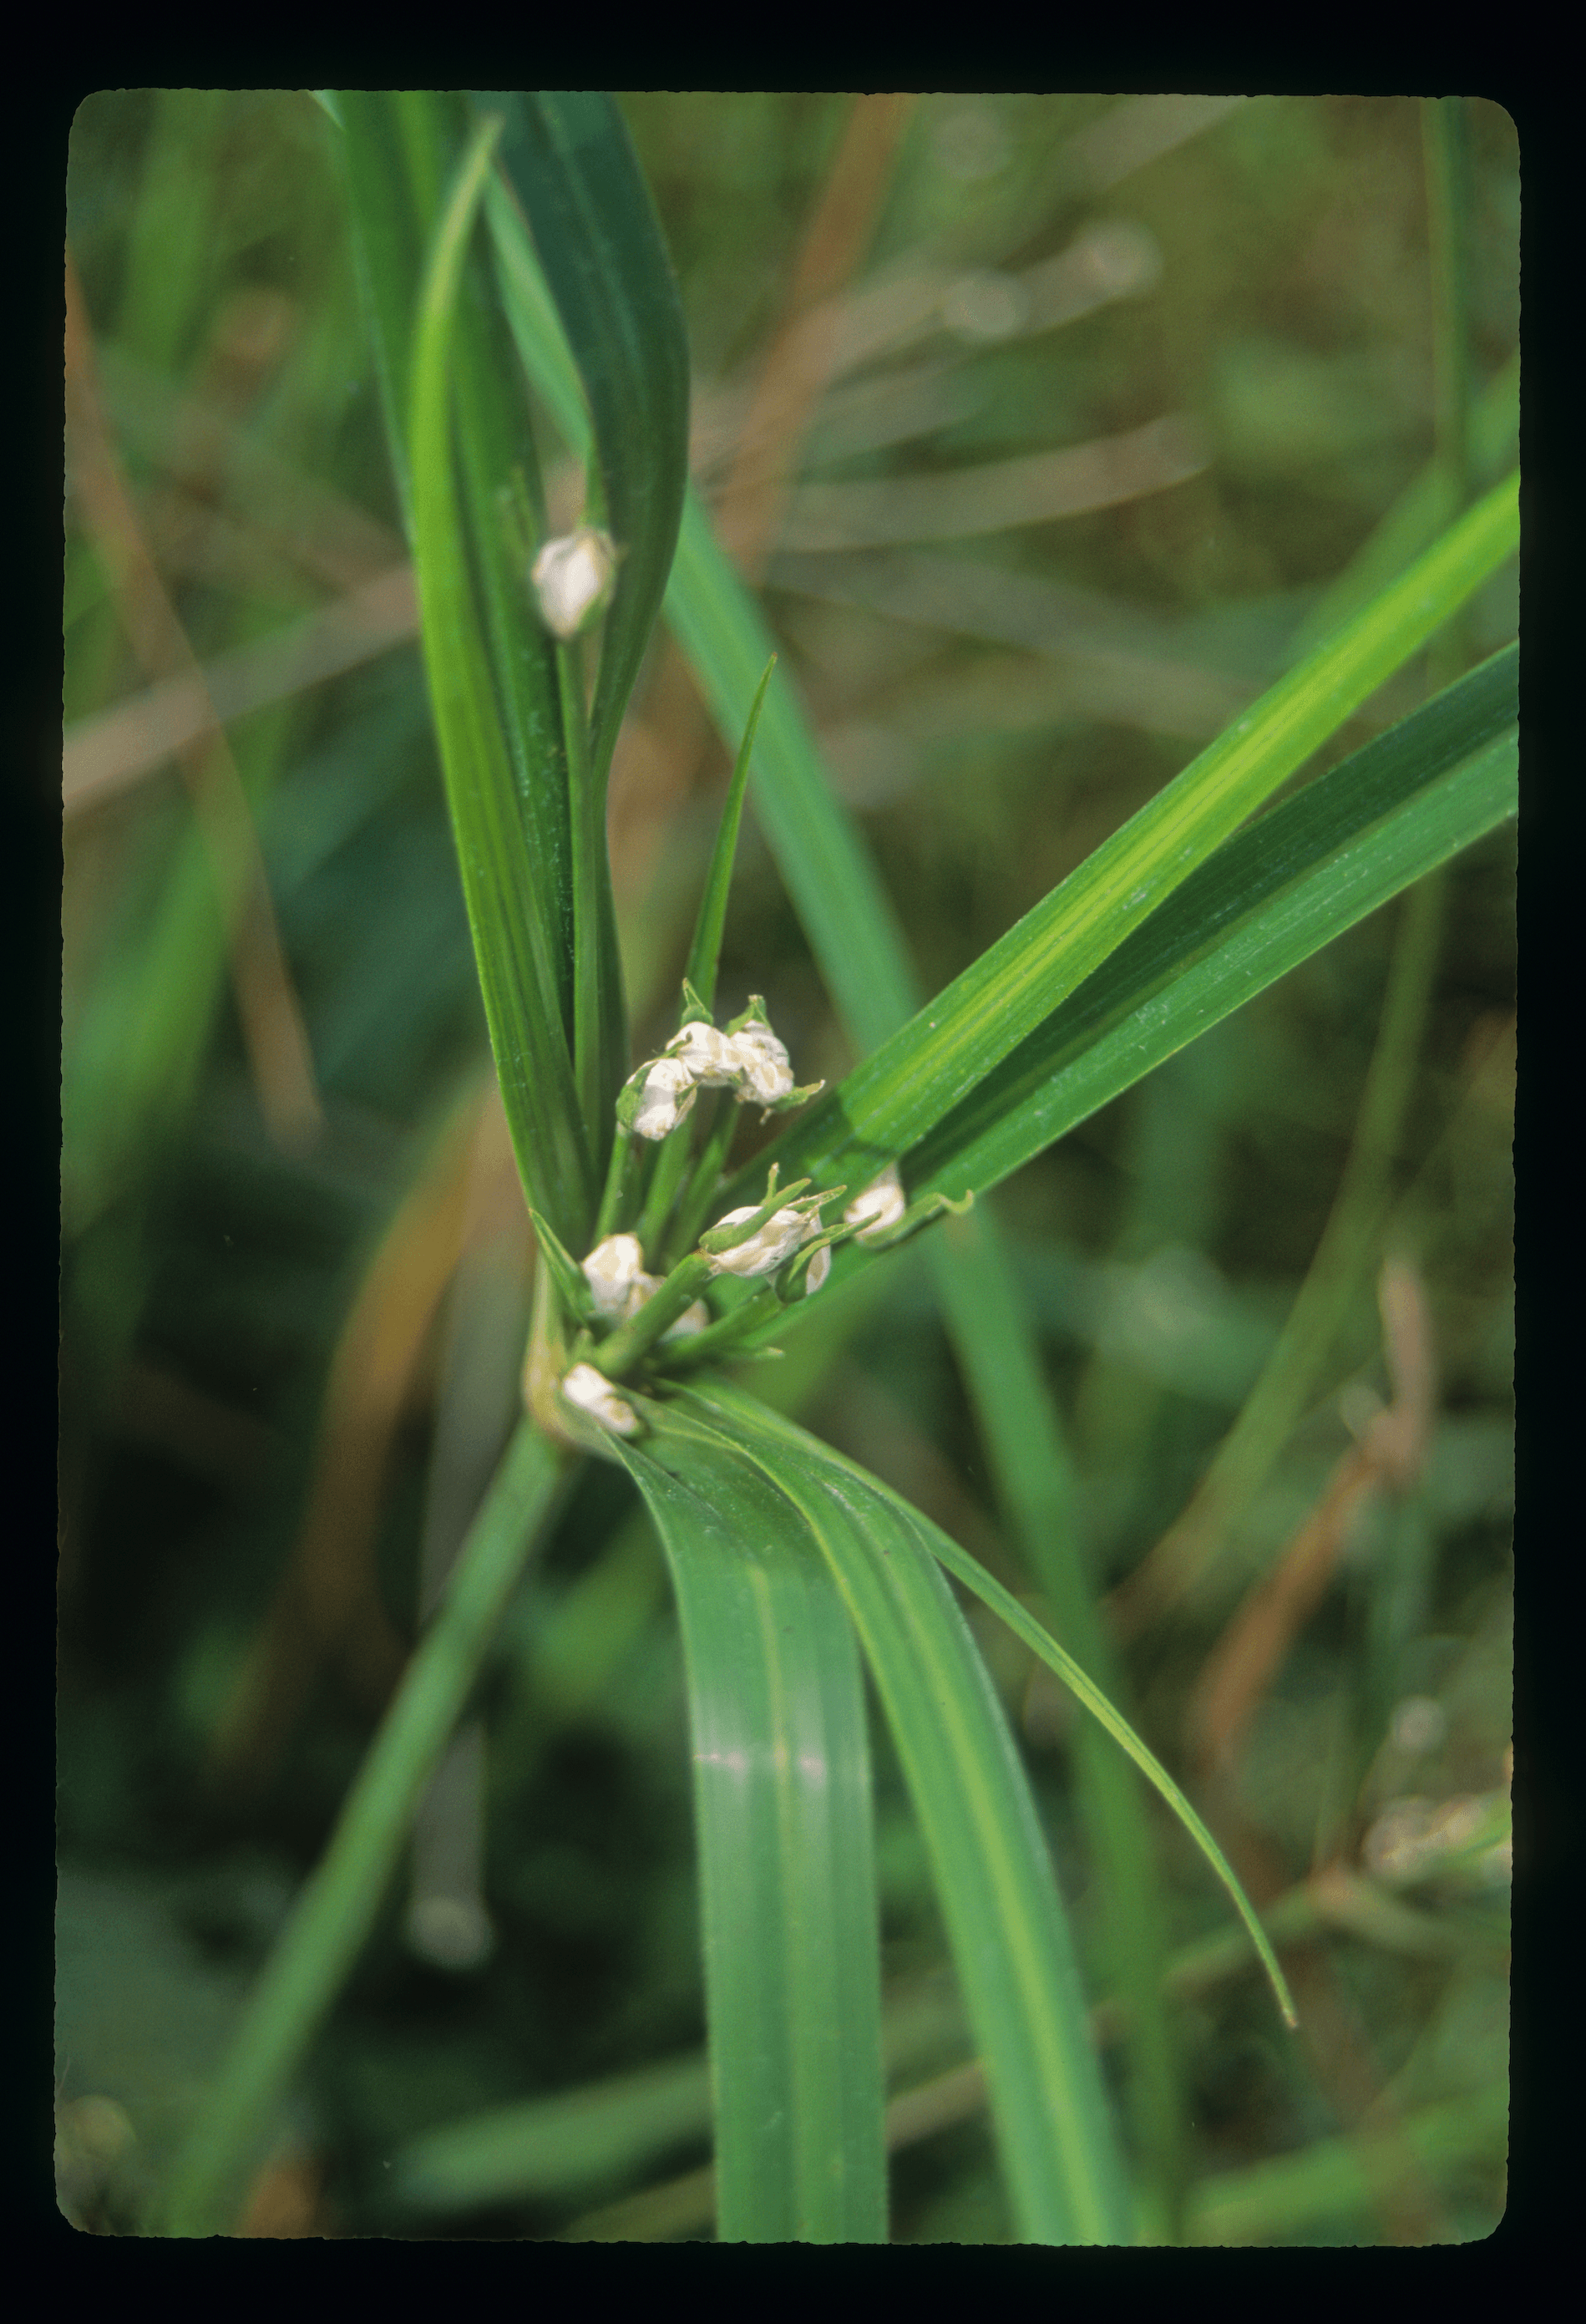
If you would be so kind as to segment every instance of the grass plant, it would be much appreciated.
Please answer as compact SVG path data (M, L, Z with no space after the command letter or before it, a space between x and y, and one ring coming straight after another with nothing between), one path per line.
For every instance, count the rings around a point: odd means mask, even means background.
M299 617L305 565L410 560L423 694L373 663L346 743L258 712L186 749L192 825L210 841L208 890L180 804L99 806L69 863L68 1378L78 1378L76 1527L96 1544L129 1381L171 1332L184 1169L220 1222L243 1179L213 1126L241 1109L273 1140L281 1201L342 1256L281 1363L269 1452L278 1479L231 1591L194 1618L175 1652L171 1783L203 1836L149 1851L222 1858L264 1799L278 1831L295 1783L315 1862L272 1920L228 2044L143 2177L93 2164L88 2089L62 2132L84 2224L173 2234L447 2231L766 2242L1430 2240L1485 2232L1502 2166L1502 1188L1483 1181L1485 1285L1434 1308L1400 1199L1406 1159L1471 1142L1426 1059L1451 1004L1451 945L1501 887L1517 758L1517 650L1501 604L1520 539L1512 400L1482 190L1502 189L1502 134L1479 114L1296 107L1299 162L1264 142L1260 107L784 109L779 182L840 187L815 203L789 309L759 318L766 370L748 399L712 383L690 418L701 271L728 262L670 200L664 101L346 90L292 101L306 208L336 223L310 326L272 390L276 443L309 470L326 381L365 362L373 383L343 483L272 544L265 508L241 528ZM1126 426L1116 384L1146 360L1119 318L1173 274L1146 227L1099 206L1130 168L1284 189L1296 219L1355 134L1420 205L1434 354L1431 466L1410 422L1379 443L1344 355L1293 387L1264 453L1173 419ZM226 341L195 356L223 260L204 236L164 226L176 187L232 181L276 116L167 94L78 129L73 232L87 292L74 309L74 713L88 720L119 669L113 634L142 605L165 642L156 678L235 648L199 584L169 594L158 493L115 470L125 376L205 364L211 410L224 410ZM1229 538L1266 528L1312 586L1203 589L1210 612L1126 619L1118 577L1187 493ZM448 1122L383 1251L381 1282L429 1286L386 1344L388 1379L363 1398L337 1302L373 1272L383 1201L356 1157L409 1077L410 1119ZM1077 1218L1081 1179L1047 1171L1154 1092L1203 1092L1200 1140L1139 1165L1135 1222L1111 1255ZM1027 866L1006 819L1025 778L976 671L992 603L1023 607L1064 820L1037 816ZM862 779L886 721L960 734L935 855L906 784L879 817ZM1114 424L1053 447L1029 419L1059 327L1091 331ZM1278 1301L1235 1286L1238 1226L1222 1184L1283 1091L1279 1171L1250 1231L1282 1259ZM327 1367L318 1477L367 1479L368 1507L282 1568ZM414 1453L427 1336L449 1279L422 1587L412 1605ZM613 1969L567 2039L530 1997L623 1957L622 1924L644 1925L626 2032ZM1488 1434L1481 1482L1459 1518L1436 1370ZM334 973L337 918L392 889L382 971ZM947 649L911 706L899 623L934 574ZM341 1711L271 1711L282 1642L337 1678ZM945 941L932 927L954 848L991 849L998 901L966 897ZM95 210L135 124L141 198L123 248ZM68 1692L68 1794L105 1781L91 1712ZM982 530L1008 537L1000 572L976 550L943 575L914 545ZM94 1548L70 1668L106 1666ZM426 1916L392 1918L405 1849L424 1818ZM1226 410L1244 410L1272 350L1230 337ZM688 797L708 721L733 771L707 815ZM1122 772L1095 814L1075 752L1112 735ZM1083 586L1039 569L1041 528L1079 530ZM1207 1756L1195 1723L1213 1673L1240 1740ZM1338 1021L1307 1119L1305 1011ZM403 2049L404 2006L429 2026L437 2076L426 2095ZM953 2125L990 2128L980 2162L933 2159ZM424 1139L390 1139L377 1182L412 1181ZM831 607L868 590L882 608L845 641ZM657 1861L622 1819L654 1786ZM1328 1399L1360 1440L1332 1480ZM1374 1391L1371 1296L1380 1281L1388 1403ZM282 2136L306 2089L321 2093L306 2151ZM531 1289L487 1256L535 1239ZM281 936L235 899L268 876ZM730 447L724 508L709 504L713 429ZM390 517L358 516L383 446ZM579 1740L598 1734L594 1802L579 1804ZM765 100L720 101L752 145ZM1468 2107L1442 2061L1470 2034ZM1194 526L1160 531L1158 586Z

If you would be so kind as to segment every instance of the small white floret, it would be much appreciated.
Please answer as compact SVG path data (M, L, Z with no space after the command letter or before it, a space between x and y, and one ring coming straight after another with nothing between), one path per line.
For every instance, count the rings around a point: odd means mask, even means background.
M555 636L565 641L574 638L609 596L617 562L616 552L609 535L595 527L582 527L570 535L546 541L535 558L530 573L543 621Z
M664 1138L690 1111L696 1096L694 1078L687 1064L678 1058L665 1056L650 1064L645 1073L639 1108L632 1125L636 1134L655 1142Z
M582 1269L592 1293L597 1314L604 1318L613 1318L629 1313L633 1289L644 1278L642 1270L643 1250L638 1238L631 1234L613 1234L604 1239L582 1262Z
M738 1078L740 1067L729 1038L714 1027L699 1020L686 1025L668 1045L667 1055L684 1064L692 1081L701 1086L730 1087Z
M900 1184L897 1165L892 1164L849 1204L844 1213L844 1223L856 1230L856 1239L862 1243L872 1242L902 1221L908 1204Z
M574 1366L561 1381L561 1391L569 1403L613 1434L628 1437L638 1433L641 1423L632 1407L616 1394L610 1382L596 1368L586 1362Z
M831 1263L831 1250L829 1246L824 1246L811 1258L805 1274L804 1289L806 1296L812 1296L820 1289L829 1273Z
M751 1100L768 1106L788 1094L794 1086L788 1054L784 1045L764 1026L749 1026L732 1038L731 1045L742 1080L741 1102Z
M787 1206L777 1211L748 1240L711 1257L712 1273L727 1272L742 1278L771 1274L797 1251L807 1234L818 1229L807 1213ZM738 1225L755 1215L756 1205L728 1212L717 1223L718 1228Z

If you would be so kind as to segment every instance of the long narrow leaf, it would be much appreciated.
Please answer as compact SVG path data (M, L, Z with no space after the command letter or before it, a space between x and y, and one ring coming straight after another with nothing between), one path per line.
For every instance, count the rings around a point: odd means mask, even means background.
M1120 2243L1132 2237L1127 2185L1089 2034L1086 2011L1064 1913L1023 1771L990 1678L910 1513L855 1467L836 1463L815 1440L731 1390L686 1394L663 1409L661 1437L678 1460L701 1458L726 1439L746 1454L798 1511L838 1582L881 1696L930 1857L962 1988L987 2078L1000 2151L1021 2237L1041 2243Z
M1510 555L1518 539L1517 494L1512 479L1481 502L1397 584L1266 696L930 1004L769 1151L787 1172L853 1172L855 1151L879 1164L906 1152L1065 1001L1302 764L1321 742ZM743 1199L735 1181L729 1197Z
M470 579L452 461L448 355L450 327L469 231L484 187L494 133L489 127L476 134L443 220L425 282L414 345L410 447L414 540L427 669L487 1019L515 1151L530 1197L567 1242L584 1248L595 1209L594 1169L577 1110L558 1002L558 981L543 952L539 920L523 904L534 883Z
M775 667L774 656L767 664L750 712L724 807L704 888L685 974L706 1008L714 1009L717 969L742 814L755 740L766 692Z
M1513 816L1517 800L1517 648L1508 649L1229 842L1083 986L904 1157L904 1176L913 1194L987 1192L1155 1067L1397 893ZM836 1252L834 1284L877 1260L852 1243ZM796 1167L811 1167L794 1139L772 1149ZM779 1320L777 1336L798 1328L802 1309L795 1305Z
M539 490L524 382L485 253L471 246L453 325L451 354L464 521L481 595L497 704L525 831L523 908L538 915L545 971L556 985L566 1035L572 1024L570 839L558 677L552 640L529 612L518 530L505 512ZM408 440L411 340L420 288L437 217L471 126L466 105L455 92L345 92L342 152L364 307L386 415L390 453L410 536L411 493Z
M1514 733L1517 650L1511 648L1231 842L1137 935L924 1139L905 1167L913 1187L984 1190L995 1185L1188 1042L1412 883L1505 822L1515 812L1517 747Z
M618 107L604 92L541 92L478 99L485 110L504 114L502 161L522 205L589 401L604 493L606 521L623 556L605 625L591 719L595 770L603 777L671 569L687 475L689 368L687 338L676 281L654 208Z
M689 364L680 300L654 206L618 108L604 92L539 92L477 101L505 113L503 165L527 217L588 401L607 525L621 554L614 593L604 620L590 719L587 816L592 841L595 928L588 936L597 959L598 1051L587 1075L598 1095L596 1167L604 1168L612 1103L627 1068L625 1009L605 840L605 788L618 731L661 603L675 550L687 472Z
M788 1502L729 1445L689 1440L685 1454L669 1435L651 1451L622 1447L665 1545L680 1611L689 1694L716 2149L719 2240L874 2243L886 2239L884 2096L880 2024L879 1932L871 1844L865 1712L853 1634L835 1589Z
M990 1226L990 1206L979 1203L929 1240L935 1285L994 1483L999 1514L1020 1563L1050 1609L1052 1625L1088 1674L1114 1703L1126 1703L1124 1674L1111 1646L1082 1550L1081 1495L1037 1346L1027 1296L1004 1239ZM1166 1977L1169 1929L1142 1780L1097 1723L1081 1720L1072 1738L1076 1799L1100 1877L1106 1957L1125 2011L1129 2054L1126 2100L1141 2174L1142 2210L1152 2206L1152 2231L1173 2240L1180 2230L1186 2163L1185 2104L1177 2028L1168 2005Z
M859 1468L738 1390L724 1387L696 1400L709 1403L719 1417L734 1419L744 1434L757 1443L767 1434L800 1452L813 1470L833 1472L890 1509L895 1524L912 1534L957 1579L991 1609L1051 1668L1136 1765L1180 1821L1220 1879L1249 1932L1287 2024L1298 2023L1292 1997L1265 1930L1218 1846L1178 1786L1079 1664L1009 1591L928 1519Z

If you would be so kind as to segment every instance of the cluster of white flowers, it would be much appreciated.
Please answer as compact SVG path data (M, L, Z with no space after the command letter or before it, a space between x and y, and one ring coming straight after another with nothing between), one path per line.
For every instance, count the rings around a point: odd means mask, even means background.
M630 1320L660 1287L660 1279L644 1271L642 1245L635 1235L622 1233L606 1237L582 1262L582 1270L592 1293L596 1314L603 1320L616 1322ZM695 1301L662 1335L663 1341L687 1337L706 1327L711 1318L704 1301Z
M752 1022L733 1034L721 1031L706 1023L688 1023L668 1045L667 1056L686 1065L692 1081L701 1087L733 1087L739 1102L756 1102L770 1107L791 1093L794 1086L788 1053L766 1024Z
M637 1136L658 1142L688 1115L700 1088L731 1088L738 1102L780 1110L805 1101L819 1088L796 1089L788 1052L764 1019L763 1003L755 996L742 1019L723 1030L698 1015L630 1078L619 1100L619 1121ZM715 1249L721 1231L742 1227L764 1209L763 1204L730 1211L703 1240L698 1256L708 1260L710 1274L746 1280L770 1277L806 1253L802 1265L804 1295L816 1293L826 1278L832 1262L819 1213L825 1196L816 1194L785 1203L733 1248ZM641 1239L631 1232L606 1235L580 1263L597 1327L628 1323L662 1288L662 1280L646 1272ZM561 1379L562 1395L576 1410L613 1434L632 1436L643 1424L595 1364L576 1362ZM664 1342L688 1337L707 1328L712 1317L705 1300L697 1299L659 1335ZM768 1184L768 1202L777 1181L774 1169ZM686 985L687 999L697 1009L698 997Z
M738 1102L776 1107L796 1093L789 1059L784 1046L763 1021L749 1021L733 1031L722 1031L707 1022L687 1023L668 1045L664 1054L639 1069L627 1086L639 1092L631 1126L638 1135L651 1140L662 1139L690 1111L699 1088L732 1088Z

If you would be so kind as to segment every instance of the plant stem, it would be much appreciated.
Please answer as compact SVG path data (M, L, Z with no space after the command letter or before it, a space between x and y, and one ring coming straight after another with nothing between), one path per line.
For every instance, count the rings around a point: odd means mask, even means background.
M582 653L576 640L557 645L557 660L569 789L574 934L574 1075L580 1108L598 1162L604 1101L601 991L600 875L603 802L589 756Z
M648 1259L658 1251L662 1232L687 1167L694 1124L687 1114L672 1129L661 1143L646 1194L637 1232Z
M724 1357L731 1360L747 1336L785 1312L784 1304L768 1286L728 1315L696 1333L669 1345L661 1353L668 1376L688 1371Z
M639 1183L642 1143L632 1132L618 1126L591 1243L592 1250L613 1231L619 1231L632 1216Z
M290 2084L374 1922L415 1812L496 1634L509 1600L554 1505L568 1458L525 1422L520 1425L459 1556L433 1625L421 1639L342 1810L323 1860L302 1890L251 2000L235 2044L179 2158L164 2209L164 2234L199 2237L224 2231L278 2102Z
M605 1377L619 1380L702 1293L713 1274L712 1261L705 1253L693 1253L681 1263L629 1321L620 1325L603 1343L590 1351L589 1360Z
M673 1259L692 1248L704 1226L720 1185L727 1155L738 1123L741 1109L718 1093L716 1116L705 1140L688 1184L678 1204L675 1223L662 1255Z

